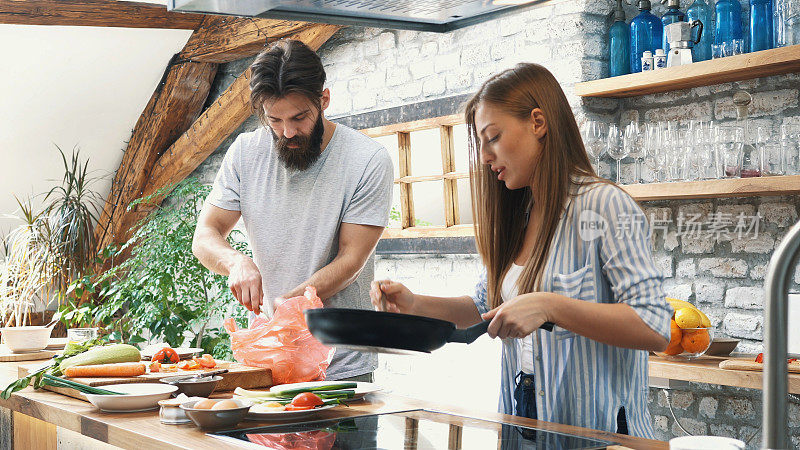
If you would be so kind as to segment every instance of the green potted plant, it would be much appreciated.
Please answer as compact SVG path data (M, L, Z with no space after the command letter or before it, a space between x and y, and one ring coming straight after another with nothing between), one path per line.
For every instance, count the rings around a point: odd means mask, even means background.
M55 259L49 244L49 228L47 220L42 213L37 214L33 212L30 199L25 202L17 200L22 216L23 223L8 234L4 239L5 254L0 276L0 315L3 327L0 331L7 346L13 351L33 351L45 348L51 330L41 326L29 326L31 311L44 308L49 297L51 282L55 269Z
M217 358L230 358L230 343L221 323L223 318L234 317L243 325L246 321L246 312L236 302L227 286L227 278L211 272L201 265L191 252L192 239L201 207L211 189L191 177L175 186L168 200L158 206L139 225L131 238L116 253L130 253L129 257L89 283L82 284L79 288L99 290L100 301L92 313L94 320L110 328L112 339L133 343L146 341L163 342L175 347L187 344L203 349ZM241 232L235 230L228 239L231 245L239 251L250 252ZM148 206L156 199L161 199L170 187L133 202L129 207Z
M67 288L73 279L81 277L90 266L94 252L94 228L100 196L89 187L97 179L89 176L88 160L81 164L78 149L74 150L69 160L61 149L56 146L63 161L64 173L60 184L55 186L44 196L45 206L41 212L35 213L30 199L24 203L18 200L23 223L4 238L4 263L0 267L0 315L5 326L13 326L17 329L4 331L4 340L11 346L15 336L24 337L26 332L33 333L26 337L32 339L35 334L46 345L43 327L21 328L30 322L31 312L45 311L54 300L60 304L65 297Z

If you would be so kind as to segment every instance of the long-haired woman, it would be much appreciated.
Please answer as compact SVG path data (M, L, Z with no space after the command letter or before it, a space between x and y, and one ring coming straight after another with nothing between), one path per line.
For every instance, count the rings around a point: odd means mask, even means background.
M669 342L671 309L664 299L661 275L652 258L649 227L637 203L617 186L596 176L588 159L570 106L556 79L542 65L520 64L489 78L466 104L465 118L469 135L470 172L476 244L486 270L473 296L445 298L413 294L402 284L386 280L372 283L371 298L377 307L381 289L387 296L387 310L445 319L464 327L489 319L488 335L503 338L500 412L554 422L650 438L654 436L648 406L647 350L663 351ZM557 325L552 333L538 328L546 321Z

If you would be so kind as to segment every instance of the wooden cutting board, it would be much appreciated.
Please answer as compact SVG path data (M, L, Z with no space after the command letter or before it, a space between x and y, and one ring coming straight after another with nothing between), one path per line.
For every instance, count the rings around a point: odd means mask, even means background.
M44 360L52 358L56 355L56 351L45 350L41 350L33 352L21 353L14 353L4 344L0 344L0 362L30 361L37 360Z
M736 370L763 371L763 363L759 363L752 360L744 359L728 359L720 362L719 367L723 369ZM800 361L796 361L788 364L788 371L791 373L800 373Z
M220 375L224 378L217 385L215 392L233 390L237 387L248 389L269 387L273 385L271 370L266 368L251 367L238 363L217 360L217 367L208 370L228 369L227 373ZM104 386L117 384L155 382L162 378L183 375L189 375L203 372L202 370L191 371L148 373L137 377L106 377L84 378L70 378L70 380L91 386ZM83 394L73 389L45 386L46 389L79 399L86 400ZM20 378L26 376L31 372L36 370L42 364L22 366L18 367L18 374Z

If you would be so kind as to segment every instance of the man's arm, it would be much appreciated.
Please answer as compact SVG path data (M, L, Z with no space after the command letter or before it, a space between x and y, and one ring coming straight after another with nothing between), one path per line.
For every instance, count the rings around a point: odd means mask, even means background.
M241 216L240 211L226 210L206 203L200 214L193 239L192 248L193 253L205 267L219 274L228 276L228 285L236 299L244 306L258 315L263 297L261 273L250 257L232 248L226 239Z
M328 264L317 271L308 279L290 291L283 295L284 299L302 295L307 286L314 286L320 299L327 299L333 296L355 281L375 247L385 227L343 223L340 228L338 252L335 258Z

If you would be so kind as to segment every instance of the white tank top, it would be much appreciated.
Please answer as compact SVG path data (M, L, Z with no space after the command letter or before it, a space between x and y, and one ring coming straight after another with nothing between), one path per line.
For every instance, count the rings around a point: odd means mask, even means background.
M518 295L518 289L516 285L524 267L512 263L511 267L506 274L502 282L501 289L501 297L504 302L509 301ZM530 374L534 372L533 361L533 338L532 334L522 338L522 350L520 356L519 366L523 372Z

